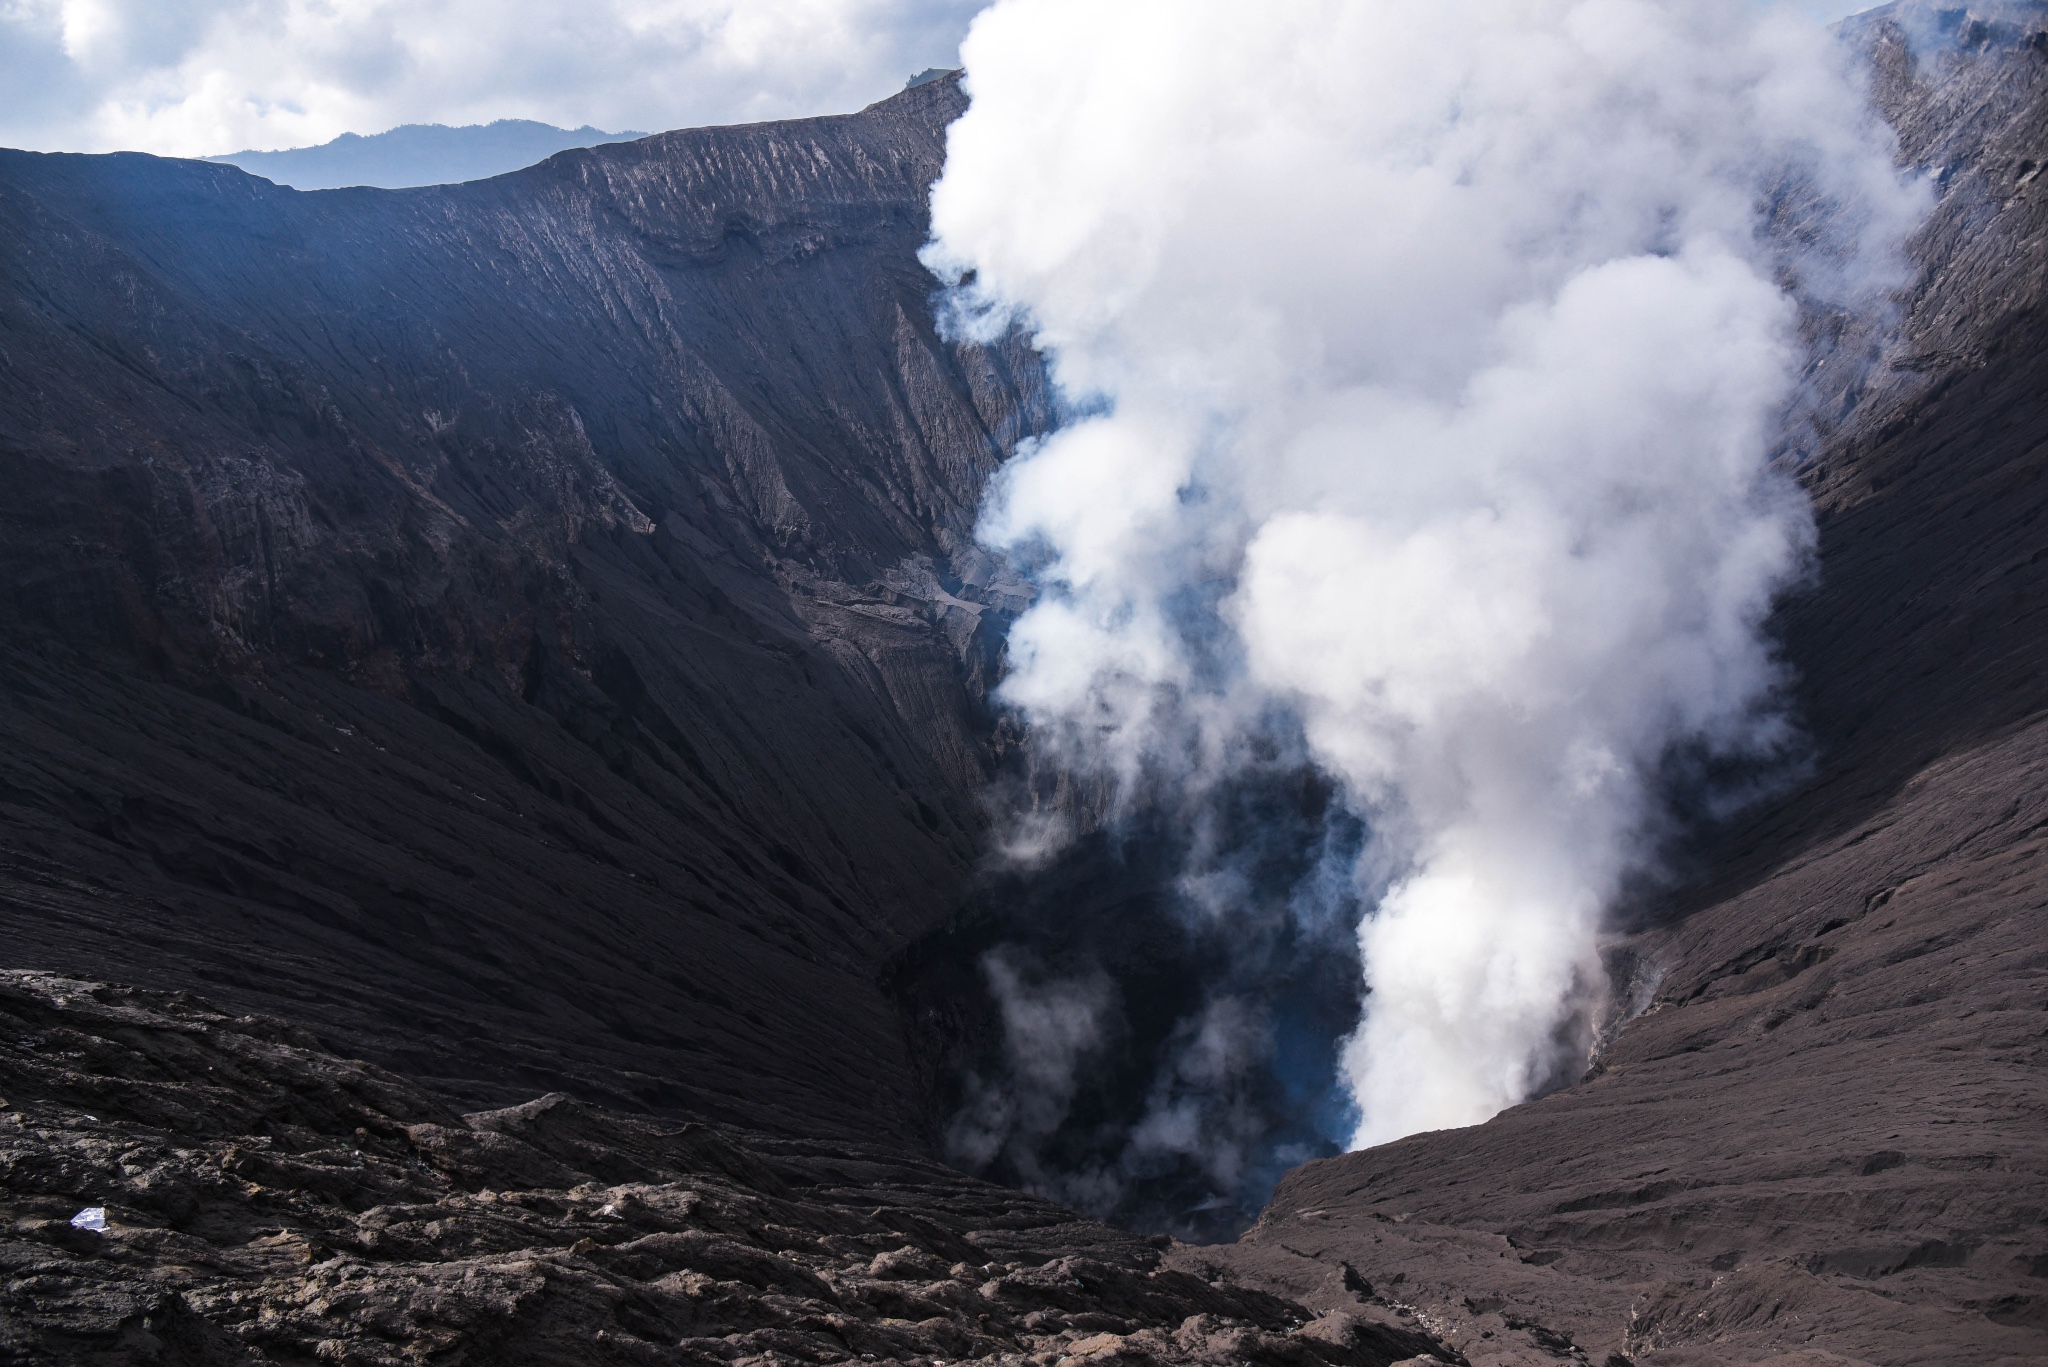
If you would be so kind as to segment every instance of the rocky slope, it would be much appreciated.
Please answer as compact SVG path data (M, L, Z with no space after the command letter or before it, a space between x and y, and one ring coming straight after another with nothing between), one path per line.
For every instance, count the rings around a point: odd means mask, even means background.
M1314 1315L1288 1300L1165 1266L1156 1243L1078 1219L1058 1207L885 1149L781 1140L697 1124L657 1124L599 1111L558 1095L466 1118L401 1078L324 1052L301 1030L256 1017L228 1018L197 999L0 971L0 1361L61 1364L753 1363L1127 1362L1378 1366L1426 1353L1453 1356L1407 1314Z
M1915 249L1923 268L1895 373L1877 383L1806 474L1821 518L1820 584L1783 610L1779 631L1797 668L1818 757L1811 782L1716 839L1698 858L1716 875L1678 901L1641 909L1643 929L1611 946L1623 995L1642 1013L1616 1031L1587 1081L1467 1130L1429 1134L1301 1168L1286 1178L1257 1227L1214 1259L1277 1290L1306 1294L1341 1260L1374 1286L1412 1301L1476 1362L1921 1363L2048 1363L2048 776L2048 245L2048 6L1894 6L1858 22L1880 58L1880 96L1910 158L1939 175L1944 198Z
M984 477L1049 411L1037 362L1023 348L954 346L936 337L917 248L958 85L941 79L850 117L682 133L570 153L500 180L419 190L294 193L222 165L0 152L0 761L0 937L9 963L207 993L312 1026L332 1043L486 1106L572 1085L584 1098L816 1133L907 1136L915 1091L893 1006L873 984L879 964L944 913L974 861L992 732L976 701L1007 592L963 539Z

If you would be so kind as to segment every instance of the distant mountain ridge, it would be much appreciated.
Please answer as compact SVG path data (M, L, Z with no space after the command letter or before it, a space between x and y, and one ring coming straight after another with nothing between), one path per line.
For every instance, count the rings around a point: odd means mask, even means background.
M406 124L372 136L347 133L318 146L274 151L247 150L203 159L236 166L281 185L307 190L360 186L404 188L484 179L527 167L561 151L637 139L647 135L639 131L607 132L588 125L572 130L528 120L504 119L478 125Z

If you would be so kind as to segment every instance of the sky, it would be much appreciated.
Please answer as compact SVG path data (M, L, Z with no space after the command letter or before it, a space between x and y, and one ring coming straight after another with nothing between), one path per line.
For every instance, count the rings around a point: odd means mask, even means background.
M346 132L373 134L403 123L465 124L520 117L563 126L653 130L849 111L893 92L925 67L956 65L959 43L981 0L0 0L0 145L40 150L136 150L182 157L314 145Z
M42 150L135 150L185 157L313 145L347 132L371 134L408 122L462 124L522 117L568 127L653 130L849 111L892 92L925 67L957 65L960 41L984 0L0 0L0 145ZM1827 19L1862 7L1844 0L1795 0Z

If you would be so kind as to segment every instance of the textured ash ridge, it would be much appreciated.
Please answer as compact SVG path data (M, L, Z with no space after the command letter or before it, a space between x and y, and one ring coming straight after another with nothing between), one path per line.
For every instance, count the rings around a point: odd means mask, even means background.
M844 214L855 212L854 232L895 223L938 176L944 160L944 130L968 103L954 78L911 88L861 115L824 117L748 127L680 130L643 139L624 151L609 148L560 154L532 171L595 189L608 210L622 214L640 231L670 249L697 254L717 254L735 229L774 240L781 249L798 253L848 229ZM511 184L506 189L530 194L531 184Z
M1050 1362L1382 1364L1428 1352L1457 1360L1406 1315L1355 1304L1363 1314L1312 1314L1290 1301L1164 1265L1156 1243L1078 1219L1056 1206L875 1146L822 1145L609 1115L559 1095L465 1118L397 1076L329 1054L301 1030L253 1017L230 1018L190 996L147 993L41 974L0 972L0 1219L0 1360L38 1363L539 1363ZM104 1233L73 1228L68 1217L87 1204L107 1209Z

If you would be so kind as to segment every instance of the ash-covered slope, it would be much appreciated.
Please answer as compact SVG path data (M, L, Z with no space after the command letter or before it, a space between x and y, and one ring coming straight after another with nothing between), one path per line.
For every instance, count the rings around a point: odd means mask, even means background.
M1879 59L1879 96L1909 158L1938 176L1943 201L1915 247L1924 272L1905 324L1905 354L1805 473L1820 516L1820 583L1779 618L1818 753L1812 782L1719 838L1702 863L1715 875L1666 921L1613 946L1623 997L1641 1014L1618 1029L1587 1081L1470 1129L1429 1134L1300 1168L1283 1181L1261 1223L1220 1260L1306 1295L1342 1260L1378 1288L1420 1305L1475 1361L1540 1362L1572 1354L1610 1363L2036 1363L2048 1360L2048 696L2048 82L2048 5L1980 10L1894 5L1854 24Z
M894 1011L872 985L877 964L943 912L974 858L989 727L975 700L991 647L986 569L962 540L984 478L1020 435L1047 421L1044 382L1028 351L941 343L915 253L959 90L945 79L848 117L681 133L565 155L499 180L423 190L298 193L204 162L0 153L0 937L8 963L206 992L314 1026L332 1043L487 1105L566 1086L589 1098L819 1132L900 1133L912 1108Z

